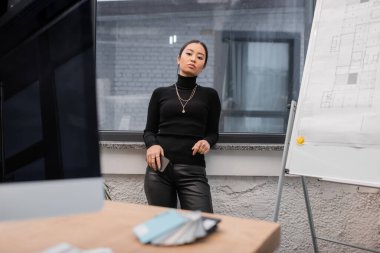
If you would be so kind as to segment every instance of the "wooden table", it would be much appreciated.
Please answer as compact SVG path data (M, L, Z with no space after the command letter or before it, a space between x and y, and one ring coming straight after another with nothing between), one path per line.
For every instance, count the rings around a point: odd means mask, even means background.
M98 212L69 216L30 220L24 221L0 222L0 252L7 253L30 252L38 252L63 242L69 243L82 249L90 249L100 247L110 247L114 253L157 252L194 252L205 253L210 252L214 253L233 252L241 253L248 252L273 252L278 246L280 242L280 225L276 223L250 219L245 219L213 214L206 215L222 219L216 232L205 238L188 245L165 247L140 244L132 232L134 226L147 220L168 209L159 207L118 202L105 201L103 209Z

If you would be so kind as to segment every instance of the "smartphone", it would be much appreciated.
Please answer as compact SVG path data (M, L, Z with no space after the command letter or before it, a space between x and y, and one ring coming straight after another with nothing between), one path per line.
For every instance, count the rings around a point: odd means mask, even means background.
M163 172L164 172L164 171L169 164L170 162L170 160L164 156L161 156L160 158L161 164L161 168L158 168L158 171Z

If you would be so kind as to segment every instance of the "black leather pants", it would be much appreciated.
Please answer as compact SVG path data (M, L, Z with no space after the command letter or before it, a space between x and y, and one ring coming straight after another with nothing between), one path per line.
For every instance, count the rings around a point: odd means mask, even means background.
M147 167L144 184L145 193L149 204L153 205L173 208L177 208L177 194L182 209L193 210L200 210L200 211L212 213L213 211L210 189L206 175L205 167L196 165L174 164L175 165L170 164L163 173L154 171L149 167Z

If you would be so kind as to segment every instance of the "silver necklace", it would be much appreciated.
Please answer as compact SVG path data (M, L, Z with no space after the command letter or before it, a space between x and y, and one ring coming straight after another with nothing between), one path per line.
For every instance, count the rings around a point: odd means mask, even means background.
M198 84L196 84L191 93L188 99L183 99L179 94L178 88L176 84L175 83L176 92L178 99L182 107L182 113L186 113L185 108L185 107L187 104L193 97L196 91L197 85Z

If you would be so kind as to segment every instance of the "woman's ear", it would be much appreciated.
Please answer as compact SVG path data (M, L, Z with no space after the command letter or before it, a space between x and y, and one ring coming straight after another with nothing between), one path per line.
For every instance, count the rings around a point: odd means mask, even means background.
M178 54L177 59L177 65L179 65L180 61L180 56Z

